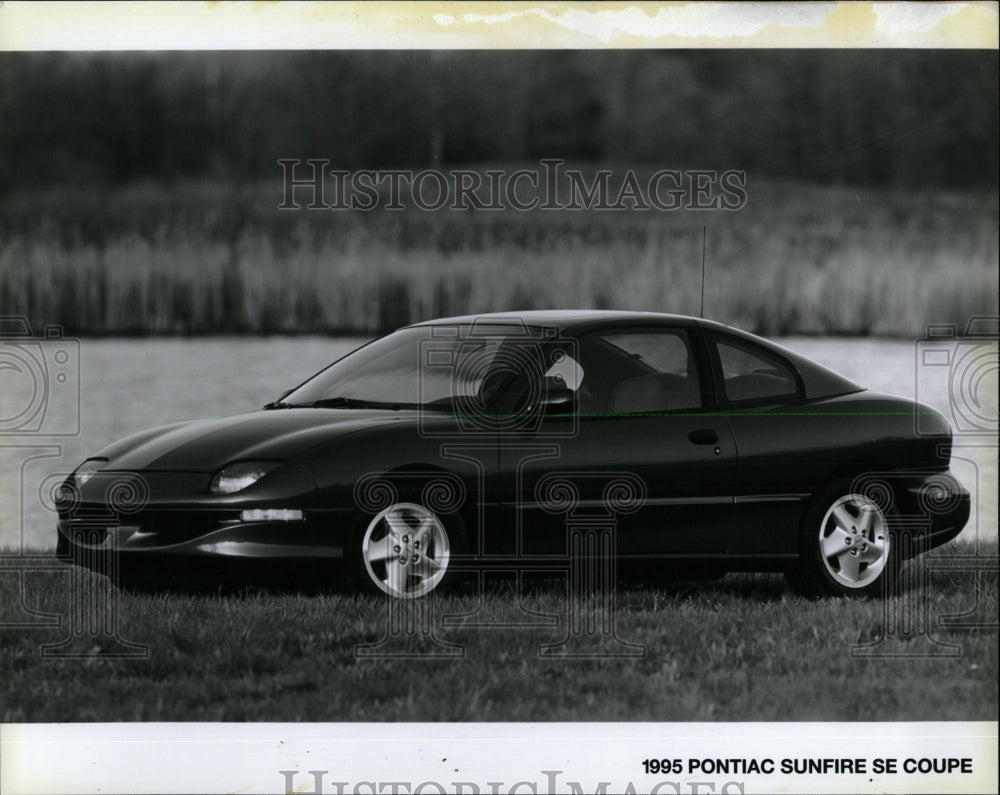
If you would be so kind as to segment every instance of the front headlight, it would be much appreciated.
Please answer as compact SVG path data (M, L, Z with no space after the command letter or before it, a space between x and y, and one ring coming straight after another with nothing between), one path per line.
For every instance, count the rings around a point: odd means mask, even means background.
M210 488L211 492L217 494L228 494L240 491L252 485L278 465L274 462L239 462L228 465L219 471L213 478Z
M95 474L102 469L108 459L88 459L75 469L71 477L77 488L81 487Z

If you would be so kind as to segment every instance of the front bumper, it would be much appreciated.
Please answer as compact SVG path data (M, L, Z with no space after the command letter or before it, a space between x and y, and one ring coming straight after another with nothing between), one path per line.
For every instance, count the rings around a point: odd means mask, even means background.
M103 525L83 524L69 519L58 523L60 555L70 555L74 552L113 551L123 554L147 554L276 558L302 557L343 558L342 544L331 544L329 539L322 536L323 530L315 527L299 526L305 522L233 522L195 537L179 541L159 533L144 531L140 524L127 523Z
M200 583L220 584L233 580L295 579L322 571L324 575L344 557L346 517L337 512L309 512L303 521L275 522L242 522L233 513L178 511L141 513L134 516L117 517L94 515L59 519L57 553L66 561L105 575L124 584L189 586Z

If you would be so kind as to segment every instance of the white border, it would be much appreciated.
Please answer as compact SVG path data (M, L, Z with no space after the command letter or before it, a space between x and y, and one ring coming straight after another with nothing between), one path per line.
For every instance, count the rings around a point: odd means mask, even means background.
M532 792L571 792L575 781L583 792L594 792L606 781L608 793L627 791L630 782L635 792L703 792L738 791L751 792L932 793L951 791L997 793L997 722L932 723L729 723L373 724L35 724L8 725L0 729L0 777L5 791L23 794L139 791L187 793L228 792L285 792L286 779L281 770L299 771L291 780L295 791L315 792L313 771L327 771L321 777L323 792L392 792L391 782L399 782L397 792L417 792L423 782L435 782L447 793ZM865 759L866 774L782 775L782 759ZM690 770L690 760L735 759L773 761L776 772L770 775L706 774ZM972 773L909 775L902 771L907 759L967 759ZM681 774L646 775L642 762L649 757L679 759L686 768ZM872 771L875 759L896 759L901 772L882 776ZM440 792L437 787L425 785L423 792Z
M331 781L469 781L489 792L489 781L505 781L504 793L519 781L535 781L537 792L548 792L544 770L562 770L559 783L574 781L596 787L600 781L650 787L659 780L679 781L688 793L696 776L649 777L640 770L642 759L659 755L678 758L889 757L970 757L975 773L950 777L926 776L739 777L747 791L858 792L997 792L997 723L929 723L447 724L25 724L0 726L0 785L7 792L276 792L285 789L279 769L329 770L325 792L335 792ZM114 50L467 48L814 47L998 48L998 3L586 3L186 3L7 2L0 5L0 50ZM294 783L305 792L313 789L305 772Z
M727 3L723 2L625 3L435 2L284 2L7 2L0 5L0 50L437 49L511 48L516 49L571 48L811 47L998 48L998 14L996 2L798 2Z

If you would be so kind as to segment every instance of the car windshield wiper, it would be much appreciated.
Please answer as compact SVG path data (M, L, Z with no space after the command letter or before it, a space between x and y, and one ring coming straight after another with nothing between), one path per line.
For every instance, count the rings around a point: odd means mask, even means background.
M346 397L330 397L303 404L296 404L297 407L312 408L336 408L359 409L380 409L399 410L405 408L418 408L417 404L407 404L395 402L386 402Z
M262 407L266 410L275 409L293 408L294 404L289 403L283 400L295 390L291 389L287 389L281 394L280 394L276 400L269 402Z
M453 412L457 411L458 403L454 397L443 397L423 404L422 408L438 412Z

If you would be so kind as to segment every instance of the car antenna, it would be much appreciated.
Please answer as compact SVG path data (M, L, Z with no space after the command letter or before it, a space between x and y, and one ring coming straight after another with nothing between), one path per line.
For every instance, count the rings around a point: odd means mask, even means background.
M703 240L702 261L701 284L701 293L700 318L704 319L704 306L705 284L706 245L707 227L703 224Z

